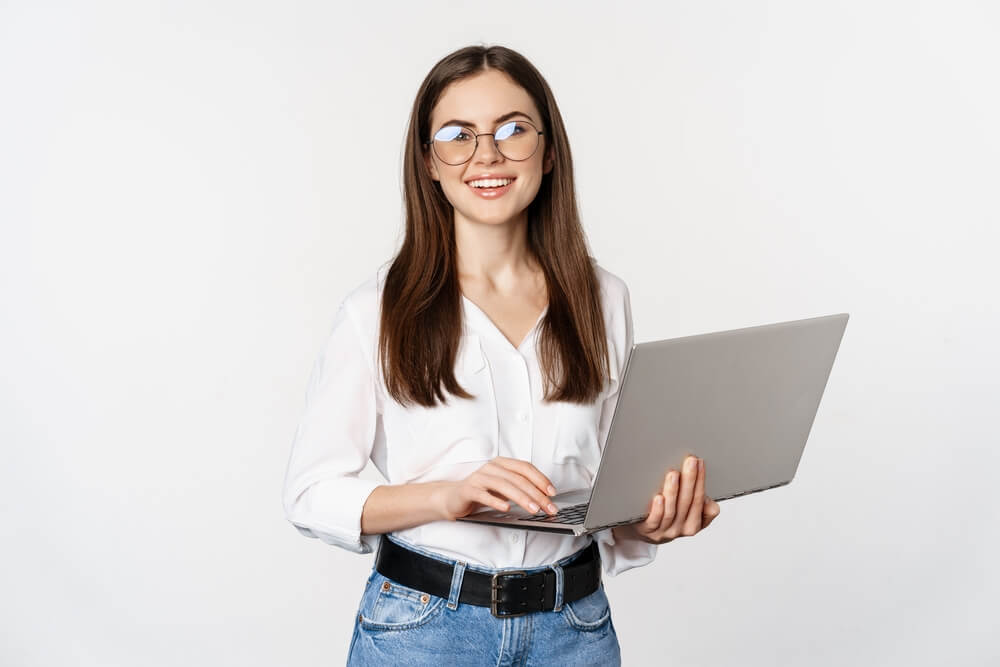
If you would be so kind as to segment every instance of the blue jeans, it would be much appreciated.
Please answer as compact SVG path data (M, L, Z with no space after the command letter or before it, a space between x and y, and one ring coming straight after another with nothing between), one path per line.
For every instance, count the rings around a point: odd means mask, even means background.
M399 542L408 548L452 565L454 570L449 598L442 598L403 586L373 570L367 581L356 619L348 657L348 666L433 665L440 667L458 665L592 665L599 666L620 665L620 650L603 584L595 592L574 602L564 603L554 611L543 611L510 618L495 618L488 607L457 603L465 569L492 574L499 570L457 563L430 552ZM572 562L579 552L557 562L558 567ZM529 573L550 568L538 567L523 570ZM556 591L557 605L561 600L561 591Z

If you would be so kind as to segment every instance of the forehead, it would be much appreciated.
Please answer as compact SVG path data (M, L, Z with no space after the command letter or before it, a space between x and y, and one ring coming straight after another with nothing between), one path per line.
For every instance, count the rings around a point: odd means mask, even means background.
M455 82L447 86L432 111L430 120L432 128L438 128L441 123L453 119L461 119L470 121L480 129L492 129L495 118L515 110L528 114L533 121L540 122L540 114L531 97L525 89L504 73L496 70L489 70Z

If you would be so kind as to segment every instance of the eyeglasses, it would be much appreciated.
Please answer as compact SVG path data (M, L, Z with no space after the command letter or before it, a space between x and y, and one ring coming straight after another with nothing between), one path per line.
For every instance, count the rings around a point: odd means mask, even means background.
M476 134L474 129L456 125L449 125L437 130L430 142L425 142L423 146L432 146L435 153L442 162L454 166L470 161L478 147L478 137L483 136L491 136L497 149L505 158L515 161L522 161L532 157L541 141L537 138L544 133L527 121L518 120L505 123L497 128L494 133Z

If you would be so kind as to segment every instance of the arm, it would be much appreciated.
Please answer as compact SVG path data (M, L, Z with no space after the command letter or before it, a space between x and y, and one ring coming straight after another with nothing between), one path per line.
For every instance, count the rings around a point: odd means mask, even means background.
M361 539L360 519L364 502L379 483L359 477L371 455L379 420L372 362L368 357L352 305L345 299L335 315L331 331L312 369L306 393L305 408L296 430L282 490L282 500L286 518L303 534L358 553L369 553L373 547Z
M607 332L610 346L611 362L611 380L613 384L602 405L598 437L602 453L606 445L612 419L621 387L621 380L634 340L633 323L629 290L622 280L610 281L608 295L615 307L611 308ZM654 560L657 550L655 546L633 537L630 532L616 528L598 532L595 536L606 573L614 577L630 569L648 564Z
M287 519L306 535L358 553L369 553L373 547L363 536L399 530L438 520L452 520L468 514L484 505L507 511L511 500L534 512L541 507L554 514L556 510L548 498L555 493L550 480L528 462L496 457L463 480L391 485L382 485L359 476L371 456L380 417L376 398L375 369L365 345L351 304L346 299L337 312L330 335L312 370L306 397L306 408L296 432L284 484L283 502Z
M531 513L544 509L552 515L557 511L549 497L556 493L551 481L529 462L497 456L462 480L377 486L369 495L361 516L361 533L366 534L379 534L412 527L439 520L453 520L471 513L481 506L488 506L501 511L508 511L510 501L514 501Z
M368 497L364 505L361 517L361 534L379 534L410 528L430 522L448 519L443 508L444 504L442 497L448 482L430 482L395 485L385 485L377 486Z

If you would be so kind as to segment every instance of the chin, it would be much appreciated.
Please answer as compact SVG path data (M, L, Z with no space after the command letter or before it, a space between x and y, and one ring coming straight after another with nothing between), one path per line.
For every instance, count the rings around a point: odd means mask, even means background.
M482 215L467 215L466 218L473 222L490 225L501 225L509 223L522 215L523 210L514 212L506 211L497 211L492 214Z

